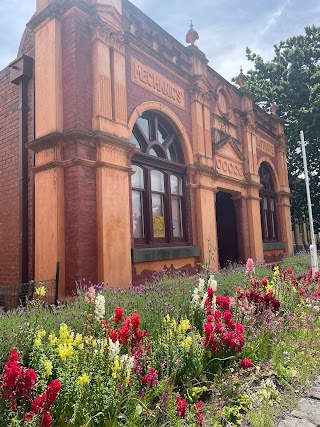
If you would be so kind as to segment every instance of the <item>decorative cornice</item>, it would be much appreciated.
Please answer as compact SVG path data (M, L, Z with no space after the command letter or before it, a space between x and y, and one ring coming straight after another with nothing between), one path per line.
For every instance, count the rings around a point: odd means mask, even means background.
M91 8L85 1L81 0L57 0L53 3L52 3L42 11L39 13L35 14L27 24L27 27L32 30L34 30L38 27L45 21L49 19L53 19L55 18L60 19L63 14L68 10L73 7L77 7L81 10L87 14L90 14Z
M76 143L94 146L113 145L119 149L122 149L126 151L128 155L132 155L139 150L134 146L130 140L118 138L103 132L86 132L75 130L64 133L53 133L37 139L28 143L27 148L36 153L56 146L60 143L65 146Z

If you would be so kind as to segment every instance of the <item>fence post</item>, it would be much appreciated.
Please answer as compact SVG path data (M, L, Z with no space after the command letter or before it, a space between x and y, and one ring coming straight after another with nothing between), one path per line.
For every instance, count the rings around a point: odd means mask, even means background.
M59 289L59 274L60 266L59 262L57 262L56 271L56 280L55 297L55 304L57 307L58 303Z

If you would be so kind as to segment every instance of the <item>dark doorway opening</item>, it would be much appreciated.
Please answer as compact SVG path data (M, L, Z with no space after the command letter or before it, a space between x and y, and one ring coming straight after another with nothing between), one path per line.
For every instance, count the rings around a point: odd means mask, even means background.
M216 216L217 224L218 244L218 248L220 268L224 267L231 262L238 262L238 244L237 233L236 214L233 200L231 194L227 192L219 191L216 196Z

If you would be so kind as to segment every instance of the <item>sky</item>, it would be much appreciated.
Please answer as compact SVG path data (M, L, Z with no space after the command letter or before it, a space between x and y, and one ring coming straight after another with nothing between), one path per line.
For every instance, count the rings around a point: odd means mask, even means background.
M247 46L254 52L261 55L264 60L272 60L274 51L273 46L281 41L295 35L303 34L306 26L315 25L320 27L320 0L133 0L132 2L157 23L185 46L185 37L192 18L194 27L199 34L199 39L195 44L206 54L210 66L229 81L238 74L241 66L245 72L249 69L253 68L253 64L247 61L245 51ZM0 71L16 57L25 25L34 13L36 0L0 0Z

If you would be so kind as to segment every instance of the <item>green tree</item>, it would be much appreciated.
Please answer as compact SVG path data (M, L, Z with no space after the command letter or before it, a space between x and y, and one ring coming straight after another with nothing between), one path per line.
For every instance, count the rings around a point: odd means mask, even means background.
M245 85L256 101L261 107L267 110L272 102L276 103L279 109L277 114L285 121L285 131L288 141L287 159L288 163L289 181L292 194L292 215L294 222L308 217L306 198L305 183L301 176L303 172L303 165L299 140L300 129L304 131L307 147L307 157L309 173L311 197L313 205L313 213L315 224L315 229L320 228L320 27L312 26L305 28L305 35L294 36L274 46L274 58L270 61L264 61L262 57L254 53L248 48L246 52L247 58L254 63L254 69L249 71Z

